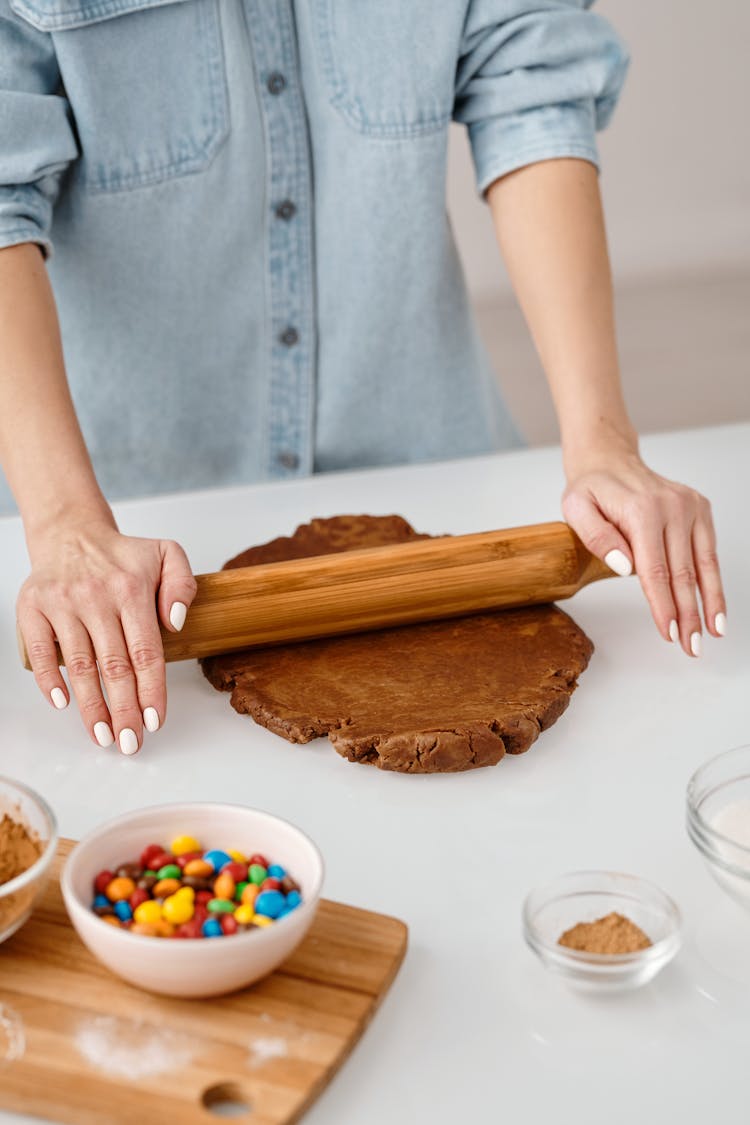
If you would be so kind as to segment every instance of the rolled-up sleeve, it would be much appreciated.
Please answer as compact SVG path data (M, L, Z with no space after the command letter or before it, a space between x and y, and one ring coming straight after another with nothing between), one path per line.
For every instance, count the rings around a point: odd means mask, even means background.
M593 0L469 0L457 73L454 118L468 126L479 190L482 195L494 180L526 164L557 157L578 157L599 164L595 133L608 123L620 93L629 61L626 48L607 21L588 9Z
M63 170L76 158L78 151L69 105L64 95L51 37L31 27L11 10L6 0L0 0L0 248L24 242L37 242L48 255L51 250L50 234L53 208Z

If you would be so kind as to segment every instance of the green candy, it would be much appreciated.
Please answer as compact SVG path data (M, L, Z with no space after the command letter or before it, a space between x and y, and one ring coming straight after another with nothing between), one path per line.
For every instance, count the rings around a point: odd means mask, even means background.
M151 877L158 878L157 871L150 869L148 869L142 872L141 878Z
M234 903L227 899L217 898L213 898L206 903L206 908L209 913L217 914L222 913L233 913L236 907Z
M236 901L240 902L241 900L242 893L247 886L250 885L248 881L241 881L236 885L235 896Z
M265 879L267 875L266 868L258 864L254 864L249 867L248 877L250 882L256 885L260 885Z
M182 875L182 872L179 866L175 864L167 864L160 868L156 874L156 875L159 880L168 878L181 879Z

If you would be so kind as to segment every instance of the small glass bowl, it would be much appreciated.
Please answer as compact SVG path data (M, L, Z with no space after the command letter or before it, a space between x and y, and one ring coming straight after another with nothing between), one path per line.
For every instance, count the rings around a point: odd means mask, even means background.
M58 837L56 820L53 812L42 797L26 786L8 777L0 777L0 821L4 814L21 823L37 838L42 846L42 853L32 866L14 878L0 885L0 943L4 942L26 922L45 886L51 863L55 855Z
M705 860L709 871L722 889L744 908L750 910L750 834L743 840L733 838L715 826L717 818L726 807L737 802L747 803L747 815L750 820L750 746L743 746L720 754L707 762L692 775L687 788L687 828L689 836Z
M651 981L677 953L681 944L681 916L676 904L654 884L632 875L603 871L586 871L568 874L530 893L523 906L523 931L526 942L548 969L561 975L572 985L584 990L603 992L623 991L639 987ZM595 954L571 949L558 943L560 936L579 922L592 922L613 912L620 913L640 927L653 943L648 948L631 953L617 954Z

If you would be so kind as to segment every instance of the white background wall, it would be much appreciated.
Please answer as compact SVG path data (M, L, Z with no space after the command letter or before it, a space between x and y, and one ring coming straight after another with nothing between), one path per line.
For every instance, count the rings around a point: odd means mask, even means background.
M750 0L600 0L595 9L611 20L630 47L633 60L623 96L610 128L599 136L603 167L603 186L615 276L626 281L705 271L750 269ZM494 243L486 207L477 200L464 130L453 128L449 178L449 207L473 294L479 301L507 291L508 287Z

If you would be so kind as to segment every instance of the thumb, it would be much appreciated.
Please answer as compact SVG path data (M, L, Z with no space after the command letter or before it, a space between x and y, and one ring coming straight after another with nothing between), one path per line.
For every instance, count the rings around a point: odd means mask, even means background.
M633 562L632 553L626 540L616 527L607 520L590 496L573 491L564 496L562 508L566 520L592 554L603 560L608 567L620 576L629 576L633 571Z
M183 627L188 609L195 597L197 586L187 556L180 545L172 541L161 541L162 555L161 576L157 599L159 617L166 628L173 632L177 632Z

